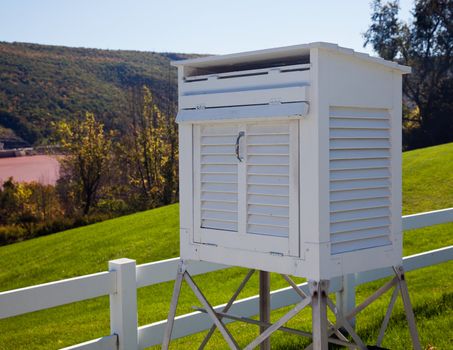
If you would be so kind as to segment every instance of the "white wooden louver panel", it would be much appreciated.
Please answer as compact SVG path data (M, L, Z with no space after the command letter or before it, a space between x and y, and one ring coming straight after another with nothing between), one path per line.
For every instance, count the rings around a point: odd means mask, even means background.
M200 144L200 176L201 206L200 210L201 220L201 227L205 228L232 231L238 231L238 175L237 160L235 156L235 143L238 131L237 126L219 126L211 125L201 127Z
M246 137L247 168L246 172L247 194L247 218L246 229L247 233L284 237L288 237L290 229L290 212L289 208L290 198L290 150L290 123L285 123L273 124L251 124L247 126Z
M390 160L391 156L390 129L390 120L388 110L348 108L338 108L332 107L330 111L329 125L330 129L329 153L330 163L330 219L331 253L336 254L387 245L391 244L390 235L391 216L390 207L391 203Z

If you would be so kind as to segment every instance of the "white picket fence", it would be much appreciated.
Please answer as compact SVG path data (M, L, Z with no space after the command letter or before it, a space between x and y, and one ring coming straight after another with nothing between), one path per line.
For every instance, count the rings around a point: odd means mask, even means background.
M136 294L138 288L174 280L179 258L175 258L136 266L135 261L128 259L120 259L109 262L109 271L13 290L0 293L0 319L23 314L106 295L110 295L110 335L66 348L66 350L119 350L142 349L161 343L166 320L143 326L137 328L137 311ZM392 275L391 268L384 268L333 279L330 284L330 292L337 293L337 303L345 310L353 308L355 301L355 286ZM453 260L453 245L403 258L404 270L409 271ZM211 321L204 313L195 312L177 317L172 338L179 338L211 328ZM453 208L411 215L403 217L403 228L407 230L435 225L442 223L453 222ZM259 306L258 295L235 301L230 311L235 315L249 317L258 314ZM271 296L271 308L276 309L297 303L300 297L290 287L272 291ZM228 266L209 263L191 262L188 269L192 275L201 274L227 268ZM307 284L303 283L299 286L307 291ZM220 310L222 305L215 307Z

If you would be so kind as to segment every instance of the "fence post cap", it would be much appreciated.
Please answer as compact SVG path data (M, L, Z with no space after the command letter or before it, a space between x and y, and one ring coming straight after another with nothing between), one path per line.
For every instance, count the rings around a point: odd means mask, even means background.
M135 260L126 258L119 258L121 259L111 260L109 261L109 265L116 265L131 264L135 264L136 262Z

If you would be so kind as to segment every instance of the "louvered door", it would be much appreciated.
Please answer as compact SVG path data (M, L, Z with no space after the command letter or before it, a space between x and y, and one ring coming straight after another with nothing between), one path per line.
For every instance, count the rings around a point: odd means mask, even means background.
M194 126L194 162L195 174L194 178L195 242L218 245L226 247L295 256L299 256L298 197L298 120L277 122L233 124L227 123Z

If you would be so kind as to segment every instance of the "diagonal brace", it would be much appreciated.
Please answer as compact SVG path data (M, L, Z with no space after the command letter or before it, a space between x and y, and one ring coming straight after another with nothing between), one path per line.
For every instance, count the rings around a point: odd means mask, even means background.
M188 273L184 273L184 278L198 299L202 304L206 311L213 321L230 347L230 348L235 350L240 349L239 346L234 339L231 334L220 319L217 316L214 310L201 291Z
M226 313L231 307L245 286L252 276L254 274L255 270L251 269L247 274L244 279L241 283L236 291L225 306L221 312ZM199 347L199 350L201 350L205 348L216 328L216 324L213 324ZM220 320L224 317L221 315L219 315L219 320Z

